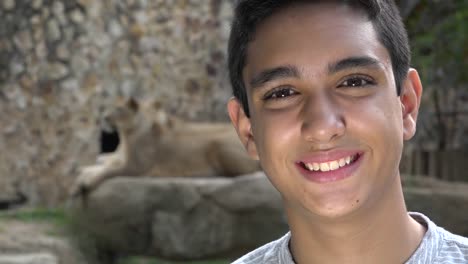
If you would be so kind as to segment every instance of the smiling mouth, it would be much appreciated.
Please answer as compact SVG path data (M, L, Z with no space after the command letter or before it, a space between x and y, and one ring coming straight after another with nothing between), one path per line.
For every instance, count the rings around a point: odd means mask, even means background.
M344 167L346 167L354 163L360 156L360 154L355 154L337 160L321 163L309 163L299 162L299 165L304 169L311 172L325 172L334 171Z

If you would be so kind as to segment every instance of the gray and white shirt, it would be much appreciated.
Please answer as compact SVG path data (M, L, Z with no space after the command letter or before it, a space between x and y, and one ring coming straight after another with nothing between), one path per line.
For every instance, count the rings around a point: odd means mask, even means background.
M414 219L427 227L427 231L420 245L410 258L405 264L468 264L468 239L451 233L435 224L427 217L419 213L411 212L410 214ZM231 264L294 264L294 262L288 246L291 235L289 231L287 234L275 241L269 243L251 252Z

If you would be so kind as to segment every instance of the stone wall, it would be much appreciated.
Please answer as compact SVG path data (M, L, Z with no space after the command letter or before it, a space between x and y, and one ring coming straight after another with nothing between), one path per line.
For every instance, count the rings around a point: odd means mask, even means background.
M76 175L78 166L93 163L99 150L98 140L102 124L101 119L104 112L111 108L117 97L147 98L160 100L167 110L190 119L220 120L226 118L224 105L230 93L227 77L225 52L231 14L231 1L159 0L1 0L0 5L0 145L0 202L6 202L20 199L22 195L26 196L30 204L51 206L60 204L66 197L69 186Z

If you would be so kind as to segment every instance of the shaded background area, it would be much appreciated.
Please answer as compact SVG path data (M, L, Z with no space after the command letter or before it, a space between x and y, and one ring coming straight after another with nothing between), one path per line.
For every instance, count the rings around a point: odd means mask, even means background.
M400 3L408 30L413 54L413 67L417 68L423 82L424 90L418 123L417 135L407 146L402 162L402 171L412 174L420 174L451 181L467 181L468 161L468 35L468 0L446 1L408 0Z

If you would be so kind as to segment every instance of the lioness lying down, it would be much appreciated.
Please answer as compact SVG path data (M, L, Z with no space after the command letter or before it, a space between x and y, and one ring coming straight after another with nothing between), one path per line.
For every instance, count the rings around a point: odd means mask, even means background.
M117 176L151 176L156 177L179 176L183 177L234 176L250 173L260 169L258 162L251 159L240 142L232 125L228 123L205 123L185 122L164 112L157 104L148 102L140 104L131 99L114 110L108 117L108 121L116 127L121 142L114 153L99 155L97 164L82 168L71 191L73 195L92 190L105 180Z

